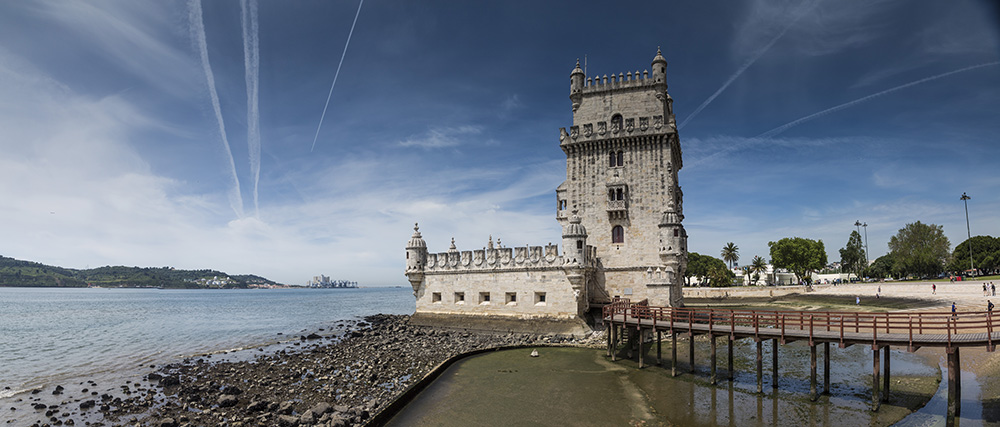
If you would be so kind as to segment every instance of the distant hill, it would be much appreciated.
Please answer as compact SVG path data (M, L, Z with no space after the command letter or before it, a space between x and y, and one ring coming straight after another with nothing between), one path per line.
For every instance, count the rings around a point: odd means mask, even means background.
M256 275L229 275L223 272L214 270L180 270L168 267L153 268L145 267L108 266L82 270L70 269L0 256L0 287L84 287L92 285L104 287L152 287L175 288L246 288L250 285L280 285L277 283Z

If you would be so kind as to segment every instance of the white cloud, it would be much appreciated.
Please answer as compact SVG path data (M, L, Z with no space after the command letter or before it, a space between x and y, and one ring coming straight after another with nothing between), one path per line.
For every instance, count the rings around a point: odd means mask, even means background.
M481 134L482 128L478 126L466 125L455 127L438 127L429 129L426 133L420 136L415 136L401 141L397 144L406 147L439 148L452 147L464 144L473 136Z

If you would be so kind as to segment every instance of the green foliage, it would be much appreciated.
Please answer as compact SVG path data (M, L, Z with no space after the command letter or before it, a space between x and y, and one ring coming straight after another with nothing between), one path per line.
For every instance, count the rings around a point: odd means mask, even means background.
M898 272L894 270L895 260L891 252L890 253L876 259L872 264L872 265L865 269L864 276L882 279L895 277L899 276Z
M1000 269L1000 238L995 238L988 236L974 236L971 238L972 252L972 260L975 268L982 270L984 274L990 274ZM969 238L956 246L947 267L948 271L958 272L970 269L970 264L969 250L970 240Z
M261 277L249 275L239 276L229 276L223 272L212 270L177 270L169 267L151 268L116 266L107 266L84 270L67 269L0 256L0 287L85 287L89 284L104 287L153 287L176 288L198 288L207 287L197 281L201 279L210 279L214 277L229 277L233 280L224 287L231 288L246 288L248 283L256 283L277 284Z
M924 224L919 221L907 225L889 240L889 248L894 258L894 270L904 274L919 277L934 276L943 271L947 260L950 254L950 244L948 238L944 235L942 226L931 224Z
M759 256L754 256L751 262L751 264L748 268L748 272L753 276L753 280L749 283L756 284L758 281L761 273L766 272L767 268L767 263L764 259Z
M776 242L769 242L770 254L773 265L778 268L786 268L808 283L811 283L811 273L821 269L827 264L827 256L822 240L817 241L804 238L795 237L791 238L784 238Z
M690 277L698 277L709 280L712 286L729 286L735 276L726 266L722 260L706 255L702 255L691 251L688 255L688 265L684 275L688 285L690 285ZM723 284L719 284L720 279ZM718 271L721 267L722 272Z
M856 231L852 231L846 246L840 249L841 263L841 269L845 272L855 273L858 277L862 277L865 266L865 256L862 242L860 234Z
M732 242L728 242L723 248L721 252L721 256L724 261L729 263L730 269L738 261L739 257L739 248Z

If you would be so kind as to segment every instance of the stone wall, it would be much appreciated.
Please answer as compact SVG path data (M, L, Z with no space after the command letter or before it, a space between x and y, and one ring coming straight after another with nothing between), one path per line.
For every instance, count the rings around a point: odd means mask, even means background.
M425 272L424 283L417 294L416 313L511 316L524 318L541 317L574 318L578 315L578 299L564 269L560 267L482 271ZM487 294L490 300L485 300Z

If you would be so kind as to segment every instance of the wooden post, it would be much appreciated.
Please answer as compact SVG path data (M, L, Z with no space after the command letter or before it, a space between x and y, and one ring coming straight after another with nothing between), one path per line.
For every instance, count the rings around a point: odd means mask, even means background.
M818 397L817 390L817 349L815 344L810 346L810 397L812 401L816 401Z
M714 385L717 383L716 377L717 359L717 351L716 338L717 338L714 334L710 334L710 347L711 351L710 362L711 367L710 370L710 383Z
M732 381L734 378L734 345L735 341L730 334L728 342L728 367L729 371L728 376L728 380Z
M675 331L671 331L672 341L672 349L671 372L671 376L676 378L677 372L676 374L677 360L677 334Z
M762 393L762 387L763 381L762 376L763 370L762 365L763 367L762 341L757 338L756 345L756 363L757 385L757 393Z
M873 372L872 395L872 410L877 411L880 406L879 386L880 364L880 353L878 348L875 348L873 354Z
M658 330L656 332L657 351L656 349L657 357L656 355L657 360L656 364L659 366L662 366L661 348L662 344L662 331Z
M778 387L778 338L772 340L772 388L777 389Z
M611 323L607 323L606 326L607 351L607 356L611 358L612 348L612 328Z
M960 363L960 352L958 347L954 347L947 355L948 359L948 418L952 418L960 416L961 404L961 386Z
M618 328L612 323L611 332L611 346L610 353L612 361L616 361L617 345L618 335L617 330Z
M695 346L694 335L689 333L689 368L691 373L695 373L695 366L694 362L695 354Z
M824 346L824 389L823 393L829 396L830 392L830 343L825 341Z
M640 328L637 332L638 356L638 365L639 369L643 369L644 365L644 331Z
M882 398L883 402L889 402L890 378L890 346L884 346L884 364Z

